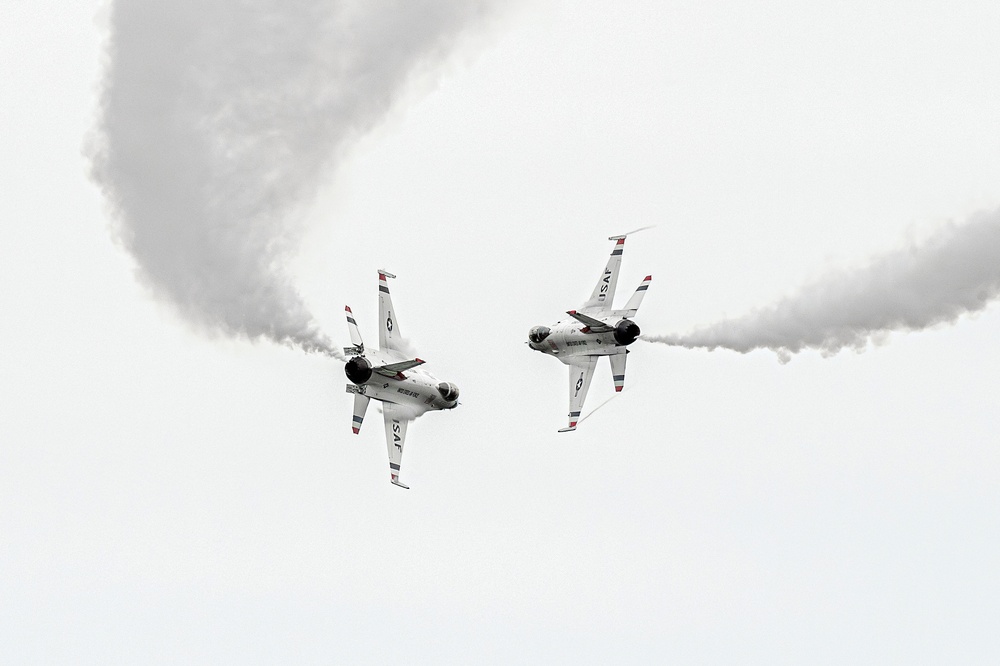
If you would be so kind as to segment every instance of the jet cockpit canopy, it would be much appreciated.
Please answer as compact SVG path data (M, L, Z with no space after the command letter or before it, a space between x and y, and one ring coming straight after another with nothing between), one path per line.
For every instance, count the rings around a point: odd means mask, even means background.
M540 326L535 326L530 329L528 337L530 341L537 344L541 342L551 334L551 329L545 326L538 325Z

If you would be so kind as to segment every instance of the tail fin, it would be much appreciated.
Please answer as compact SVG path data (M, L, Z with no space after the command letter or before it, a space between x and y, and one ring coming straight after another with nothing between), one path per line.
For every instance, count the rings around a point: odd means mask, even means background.
M364 344L352 312L349 306L345 306L346 318L350 336L352 347L344 348L345 355L363 355L364 351Z

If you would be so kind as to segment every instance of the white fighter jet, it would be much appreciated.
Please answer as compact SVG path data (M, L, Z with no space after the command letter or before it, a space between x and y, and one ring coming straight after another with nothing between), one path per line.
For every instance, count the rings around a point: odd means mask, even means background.
M382 405L392 484L405 488L409 488L399 481L400 466L408 422L429 410L452 409L458 405L459 388L452 383L440 381L422 369L416 369L425 362L418 358L408 358L386 281L395 276L379 269L379 350L369 350L365 348L350 307L344 307L352 346L343 349L349 358L344 371L352 383L347 385L347 392L354 394L353 433L358 434L371 399L380 400Z
M551 326L536 326L530 329L528 344L532 349L554 356L569 366L569 425L558 432L568 432L576 429L599 356L607 356L610 360L615 391L620 392L624 387L627 347L637 339L640 333L638 325L633 320L651 281L651 276L646 276L622 310L612 309L626 234L608 238L616 242L606 267L591 296L579 309L568 311L569 319L560 320Z

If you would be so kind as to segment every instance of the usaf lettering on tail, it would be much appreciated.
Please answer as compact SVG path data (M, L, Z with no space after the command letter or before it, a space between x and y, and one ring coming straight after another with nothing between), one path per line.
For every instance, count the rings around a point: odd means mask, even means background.
M603 280L603 284L600 289L600 293L599 300L603 302L605 299L610 287L610 281L612 273L611 270L605 269L605 276Z
M392 303L386 279L396 277L379 269L379 321L383 323L379 331L379 350L366 350L350 307L345 308L352 346L344 349L345 355L350 356L344 370L351 383L347 385L347 392L354 394L353 433L359 433L370 399L382 401L391 480L394 485L406 488L398 479L408 423L426 411L452 409L458 405L459 388L452 383L439 381L423 368L417 368L425 362L419 358L409 359L404 355L402 339L392 313Z
M575 430L589 389L597 359L602 356L609 357L616 392L620 392L624 386L627 347L639 337L640 329L633 319L652 280L647 275L622 310L612 308L626 235L610 237L615 244L607 265L590 298L577 310L568 311L569 319L560 320L551 326L535 326L529 332L527 344L533 349L555 357L570 367L570 406L568 427L558 430L564 432Z

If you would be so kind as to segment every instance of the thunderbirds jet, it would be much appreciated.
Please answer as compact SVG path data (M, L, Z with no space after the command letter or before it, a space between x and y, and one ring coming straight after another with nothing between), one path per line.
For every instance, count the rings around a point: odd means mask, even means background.
M627 347L638 338L641 329L630 318L635 316L651 280L647 275L622 310L612 308L626 235L609 237L616 242L606 267L591 296L579 309L566 312L570 317L550 326L535 326L529 331L528 344L532 349L554 356L569 366L569 425L558 432L575 431L598 358L603 355L609 357L616 392L620 392L624 387Z
M459 388L452 383L441 382L422 369L415 369L425 362L418 358L408 359L387 284L387 279L395 276L379 269L379 350L366 350L350 307L344 307L352 346L343 349L349 358L344 371L352 384L347 385L347 392L354 394L353 433L358 434L371 398L382 401L391 480L394 485L406 488L399 480L401 458L409 421L429 410L452 409L458 405Z

